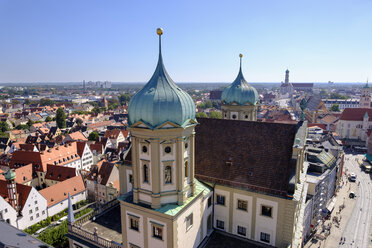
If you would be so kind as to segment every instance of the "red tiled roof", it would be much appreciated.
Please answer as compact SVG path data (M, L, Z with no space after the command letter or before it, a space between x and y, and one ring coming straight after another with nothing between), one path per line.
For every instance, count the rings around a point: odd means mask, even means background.
M85 141L89 140L79 131L66 135L67 136L69 136L72 140L76 140L76 141L78 140Z
M104 135L105 138L116 139L117 139L119 135L121 132L121 130L117 129L113 129L115 130L107 130Z
M25 185L17 183L16 182L16 186L18 201L20 208L21 211L26 202L30 192L32 188L33 187ZM9 198L7 190L7 182L3 180L0 180L0 194L6 201Z
M100 153L102 153L103 149L103 144L101 143L94 143L96 144L91 144L90 146L90 150L92 151L96 151Z
M369 121L372 121L372 109L364 108L346 108L342 113L340 120L355 121L363 121L363 118L366 112L367 112L369 117Z
M97 162L97 167L91 167L93 168L89 174L87 178L89 180L97 180L98 176L100 176L101 180L100 184L105 185L108 183L108 180L115 165L115 163L112 163L102 160L98 163Z
M314 123L308 123L308 128L313 127L318 127L324 130L328 129L326 128L326 124Z
M68 194L69 192L71 196L73 196L86 190L83 179L81 175L79 175L56 184L41 190L39 192L47 201L47 206L49 207L59 203L64 200L68 199Z
M91 129L95 129L97 128L111 125L111 124L115 122L112 120L108 120L110 121L106 121L95 123L89 124L87 127Z
M16 183L23 184L28 182L32 180L33 179L32 174L32 164L28 164L28 165L23 166L15 169L16 177L15 179ZM4 175L0 174L0 178L1 180L5 180L5 179Z
M47 179L57 181L63 181L76 176L76 169L74 168L69 167L65 167L57 165L48 164L47 167L47 171L45 175L45 179Z
M14 152L11 159L10 163L10 167L15 168L13 167L22 166L31 163L33 164L36 171L46 171L48 164L64 165L76 160L80 159L78 152L78 147L77 142L72 142L63 146L59 146L47 149L46 151L40 152L25 151L19 150Z

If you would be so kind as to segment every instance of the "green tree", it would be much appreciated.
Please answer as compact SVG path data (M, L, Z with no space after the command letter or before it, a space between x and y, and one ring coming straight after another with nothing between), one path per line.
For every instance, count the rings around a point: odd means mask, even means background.
M29 119L27 123L27 126L30 127L35 123L35 122Z
M331 93L329 97L329 99L347 99L351 97L343 95L336 93Z
M0 130L1 132L5 132L10 130L8 123L3 121L0 121Z
M52 120L53 119L49 116L47 116L45 120L47 122L51 122Z
M88 137L88 140L94 141L98 140L99 136L98 132L94 131L95 132L91 132Z
M201 118L206 118L209 117L205 114L207 113L202 112L198 112L197 114L196 112L196 117Z
M16 129L19 130L29 130L30 126L29 126L26 124L18 124L20 125L16 126Z
M334 112L340 112L339 105L337 104L335 104L331 106L330 110Z
M222 119L222 116L221 112L216 111L212 111L211 113L210 111L209 118L219 119Z
M20 101L15 99L13 99L12 102L13 106L14 105L20 104Z
M50 106L56 103L55 102L55 101L52 100L48 98L42 98L40 101L40 105L43 106Z
M78 126L81 126L83 124L83 120L81 118L77 118L76 121L75 121Z
M132 96L128 93L124 93L126 94L121 94L119 97L119 103L122 105L126 104L130 101L131 97Z
M66 128L66 116L64 110L62 108L58 108L57 112L56 113L56 119L57 127L61 129L64 128Z

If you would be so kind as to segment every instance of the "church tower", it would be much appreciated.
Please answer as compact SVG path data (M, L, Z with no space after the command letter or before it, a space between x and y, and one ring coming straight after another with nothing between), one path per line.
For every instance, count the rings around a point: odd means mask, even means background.
M368 79L366 84L362 89L362 91L360 99L360 104L359 102L360 108L370 108L371 106L371 89L368 84Z
M222 114L224 119L242 120L249 121L257 121L257 116L258 94L255 88L250 85L245 79L242 72L242 54L240 54L240 67L238 75L234 82L224 89L221 97L222 105Z
M194 191L194 128L196 124L195 113L196 108L192 98L184 91L175 84L166 71L163 62L161 50L161 40L162 30L158 28L157 32L159 36L159 57L157 66L155 71L149 82L132 98L129 104L129 124L131 133L132 147L133 175L134 180L133 195L133 199L134 203L141 203L150 205L155 209L166 203L175 203L182 205L188 197L192 195Z
M129 104L128 111L129 116L128 123L131 134L130 163L121 164L122 171L126 168L131 170L132 191L119 197L121 208L122 233L124 242L123 247L178 247L187 240L191 241L198 245L208 233L199 234L202 223L207 223L206 219L204 198L211 192L209 187L199 182L194 176L195 127L197 123L195 116L196 107L190 95L177 86L168 74L164 67L161 49L161 38L163 31L160 27L157 31L159 38L159 56L157 66L154 73L148 83L138 92L132 98ZM127 172L121 172L120 181L125 181Z

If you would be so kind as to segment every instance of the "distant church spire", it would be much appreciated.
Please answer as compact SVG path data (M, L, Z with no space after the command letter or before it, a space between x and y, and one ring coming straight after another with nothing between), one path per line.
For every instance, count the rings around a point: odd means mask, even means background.
M289 70L287 69L285 73L285 83L288 84L289 82Z

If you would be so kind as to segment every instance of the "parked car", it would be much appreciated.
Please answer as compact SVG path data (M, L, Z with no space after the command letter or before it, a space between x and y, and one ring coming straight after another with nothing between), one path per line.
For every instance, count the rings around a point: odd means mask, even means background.
M61 218L56 222L57 224L58 225L59 225L63 223L63 221L67 220L67 216L65 216Z
M356 175L353 173L351 173L349 177L349 181L354 182L356 181Z

